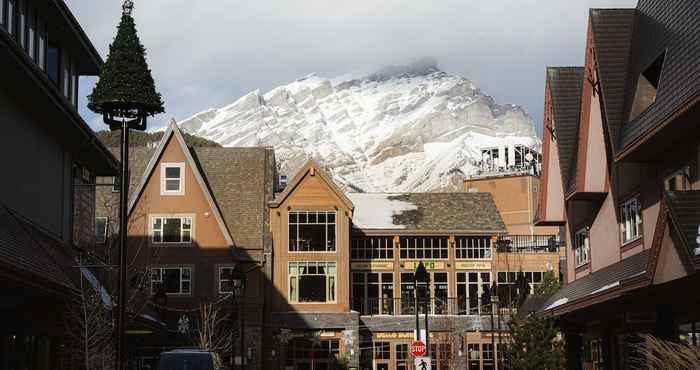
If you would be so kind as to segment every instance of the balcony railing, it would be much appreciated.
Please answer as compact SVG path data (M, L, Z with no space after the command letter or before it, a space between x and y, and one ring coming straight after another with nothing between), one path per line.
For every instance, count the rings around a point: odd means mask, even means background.
M414 298L369 298L367 299L352 299L352 309L358 312L362 315L415 315L416 311L416 303ZM490 301L479 298L434 298L429 299L428 310L429 314L434 315L490 315L491 305ZM425 313L424 304L422 300L418 305L418 311L421 315Z
M560 238L556 235L510 235L501 237L495 242L497 253L556 253L561 244Z

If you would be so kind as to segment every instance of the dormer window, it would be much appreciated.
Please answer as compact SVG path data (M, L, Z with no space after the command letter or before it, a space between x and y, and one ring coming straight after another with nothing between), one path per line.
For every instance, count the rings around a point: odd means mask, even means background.
M575 267L580 267L587 264L590 260L589 230L588 227L584 227L576 232L574 238L575 246Z
M184 195L184 163L165 163L161 165L161 195Z
M659 56L649 65L645 69L639 76L629 119L631 121L638 117L643 112L649 108L655 101L659 84L665 56L665 52Z

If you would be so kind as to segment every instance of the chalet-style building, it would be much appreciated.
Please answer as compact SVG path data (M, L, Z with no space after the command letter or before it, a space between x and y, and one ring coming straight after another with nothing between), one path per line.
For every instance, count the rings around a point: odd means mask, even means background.
M159 144L130 148L131 176L128 231L129 235L129 254L137 262L133 265L129 281L137 280L139 274L148 274L147 293L153 299L142 311L142 316L153 321L153 326L143 321L133 324L127 332L132 368L154 368L158 353L169 348L193 346L192 333L199 319L200 303L210 303L226 311L231 305L230 295L233 291L231 275L234 268L247 272L247 288L244 297L238 299L238 313L242 312L245 329L245 353L247 369L260 369L263 321L265 316L264 292L269 291L270 257L271 248L267 204L272 199L275 170L274 151L264 148L188 147L185 137L173 121L167 128ZM118 225L118 195L110 186L98 189L97 226L98 240L106 242L117 236L112 232ZM236 356L240 357L240 345L236 344Z
M483 192L382 194L368 193L345 193L336 186L328 174L311 160L296 175L270 205L270 221L273 243L273 288L269 302L270 312L269 352L267 368L310 369L330 369L336 357L344 357L352 368L398 370L413 368L407 351L415 330L414 273L419 261L424 261L431 278L429 311L432 353L436 369L494 369L498 345L507 341L492 328L504 327L509 315L496 314L495 323L489 318L492 312L490 294L492 284L497 281L501 303L511 300L517 273L525 272L533 289L546 271L558 272L559 256L556 250L526 248L498 250L495 242L506 235L506 228L491 195Z
M0 147L4 175L0 187L0 370L23 369L29 370L68 369L73 367L69 342L68 304L77 294L76 282L81 274L76 257L94 242L94 184L96 175L111 176L118 172L118 163L77 112L78 77L83 75L97 76L103 62L64 2L60 0L37 1L0 0L0 121L2 128ZM83 274L93 277L88 270L82 269Z
M544 155L542 189L538 218L540 224L565 226L570 242L567 251L567 285L544 304L542 310L557 316L566 336L569 369L628 369L636 359L630 345L636 343L635 333L651 333L663 339L683 342L697 346L700 329L700 274L700 182L699 178L700 142L700 2L689 0L670 3L658 0L640 0L636 9L594 9L590 10L584 67L553 67L547 69L544 111Z

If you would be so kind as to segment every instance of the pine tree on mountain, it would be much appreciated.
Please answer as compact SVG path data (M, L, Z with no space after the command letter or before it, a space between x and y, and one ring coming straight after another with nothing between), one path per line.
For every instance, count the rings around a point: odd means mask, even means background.
M146 60L146 51L138 37L134 21L131 15L125 11L122 16L115 39L111 45L106 61L102 68L100 78L88 99L88 108L97 113L104 113L116 109L119 116L132 118L138 114L145 115L153 115L164 112L163 102L160 93L156 92L155 84ZM124 110L128 108L137 108L139 112Z

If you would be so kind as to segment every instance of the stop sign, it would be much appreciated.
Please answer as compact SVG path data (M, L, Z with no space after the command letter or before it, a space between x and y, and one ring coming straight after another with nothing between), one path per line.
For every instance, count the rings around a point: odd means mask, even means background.
M412 342L410 346L410 352L413 357L421 357L425 355L426 353L426 346L424 342L419 340Z

